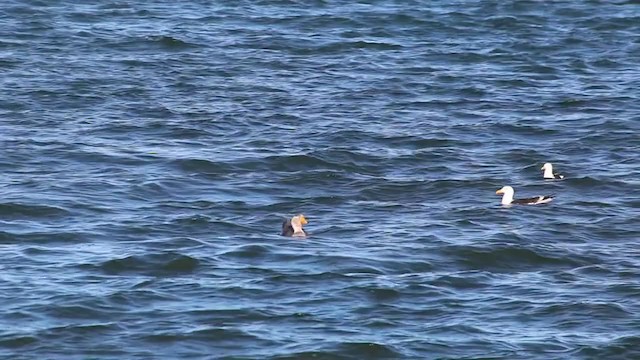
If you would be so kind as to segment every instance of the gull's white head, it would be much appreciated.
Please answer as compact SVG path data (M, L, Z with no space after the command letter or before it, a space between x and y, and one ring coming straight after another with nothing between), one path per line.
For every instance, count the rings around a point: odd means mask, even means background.
M502 201L500 202L504 205L508 205L512 203L513 202L514 190L511 186L505 186L500 189L496 191L496 194L503 194Z
M541 169L542 170L544 170L544 174L543 177L546 178L554 178L552 164L547 162L548 163L545 163Z

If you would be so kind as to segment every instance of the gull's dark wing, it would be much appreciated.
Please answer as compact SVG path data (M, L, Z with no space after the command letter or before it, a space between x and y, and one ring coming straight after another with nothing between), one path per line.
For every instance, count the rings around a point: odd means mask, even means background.
M513 200L512 204L535 204L546 200L550 200L554 197L550 195L546 195L548 196L539 196L530 198L516 199Z

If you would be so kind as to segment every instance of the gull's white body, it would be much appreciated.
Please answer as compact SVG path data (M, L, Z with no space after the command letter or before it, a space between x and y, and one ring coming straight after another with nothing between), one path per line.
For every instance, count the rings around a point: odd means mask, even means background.
M553 167L551 163L545 163L541 169L541 170L545 170L544 171L543 177L546 179L563 179L564 177L565 176L556 173L555 175L553 172Z
M514 199L515 190L510 186L504 186L504 187L496 191L496 194L503 194L501 202L502 205L522 204L533 205L542 204L547 203L553 200L553 196L539 196L530 198L522 199Z

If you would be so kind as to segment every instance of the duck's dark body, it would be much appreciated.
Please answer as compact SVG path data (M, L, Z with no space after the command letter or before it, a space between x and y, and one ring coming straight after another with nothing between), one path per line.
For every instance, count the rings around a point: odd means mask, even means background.
M282 231L281 235L284 236L292 236L294 232L294 230L291 224L291 220L289 219L285 219L283 222L282 227Z

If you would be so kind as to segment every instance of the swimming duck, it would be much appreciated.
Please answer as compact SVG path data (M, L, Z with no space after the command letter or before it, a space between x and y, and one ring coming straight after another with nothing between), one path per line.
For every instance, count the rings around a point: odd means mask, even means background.
M308 223L307 219L306 219L302 213L298 215L294 216L290 219L284 220L282 227L282 231L281 236L297 237L304 237L308 235L302 227Z
M544 179L563 179L565 175L558 174L553 172L553 167L551 163L545 163L541 169L541 170L545 170L543 175Z
M511 186L504 186L504 187L496 191L496 194L503 194L501 202L502 205L521 204L533 205L547 203L553 200L553 196L549 195L545 196L538 196L530 198L518 199L513 198L515 191Z

